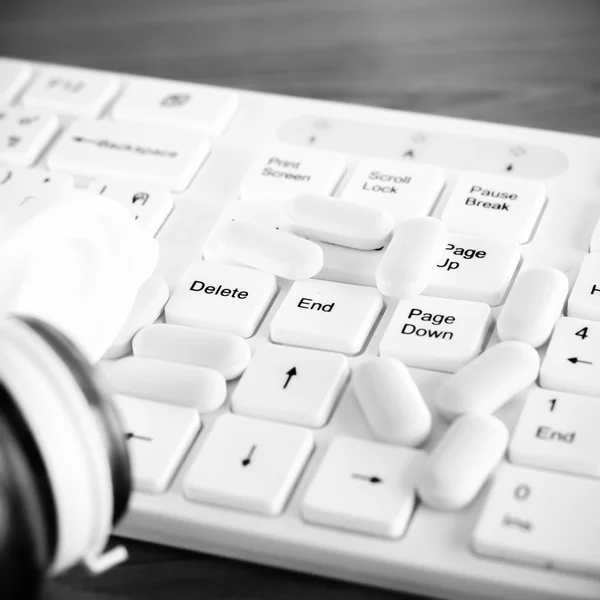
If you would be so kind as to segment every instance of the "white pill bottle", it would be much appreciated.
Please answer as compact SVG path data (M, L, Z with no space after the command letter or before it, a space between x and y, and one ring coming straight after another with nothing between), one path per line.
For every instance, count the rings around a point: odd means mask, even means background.
M131 490L130 464L125 439L108 390L94 367L112 343L128 317L140 286L155 269L159 251L155 241L145 236L124 207L107 198L76 191L62 199L34 198L0 220L0 596L10 598L37 598L46 576L58 574L81 562L92 572L101 572L127 557L123 547L105 550L112 529L126 512Z

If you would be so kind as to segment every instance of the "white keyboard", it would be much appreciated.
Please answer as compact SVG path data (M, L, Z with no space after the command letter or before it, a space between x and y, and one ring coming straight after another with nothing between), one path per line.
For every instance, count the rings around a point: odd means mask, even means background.
M451 599L600 598L600 227L600 140L573 135L10 60L0 60L0 216L45 191L58 195L74 187L87 188L125 204L146 233L157 236L161 252L157 273L145 283L127 324L103 361L127 429L136 489L120 535L392 589Z

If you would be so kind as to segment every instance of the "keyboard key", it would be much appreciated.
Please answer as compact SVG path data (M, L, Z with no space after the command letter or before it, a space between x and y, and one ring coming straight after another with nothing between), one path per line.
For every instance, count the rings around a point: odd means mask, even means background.
M286 204L286 215L290 223L290 229L298 235L321 241L357 249L368 250L383 246L389 241L394 224L388 214L377 209L327 196L311 195L306 194L290 199Z
M72 177L66 174L56 173L50 173L43 170L18 167L6 167L0 166L0 214L9 212L24 204L33 198L41 196L59 198L74 188L74 182Z
M10 103L30 79L32 74L32 70L31 66L24 62L2 59L0 59L0 105Z
M269 345L258 348L232 396L232 408L236 412L252 416L310 427L322 427L328 420L334 405L349 374L348 362L345 356L339 354Z
M417 446L423 443L430 434L432 422L431 414L419 390L407 368L398 360L383 358L370 358L361 362L353 368L352 386L361 409L374 435L383 442L407 446Z
M201 424L198 412L190 408L179 407L117 394L113 400L122 419L125 436L132 463L132 471L135 489L145 492L158 493L165 491L173 477L183 458L200 430Z
M567 308L567 316L600 321L600 276L600 254L589 254L585 256L569 298Z
M509 457L512 462L517 464L600 478L600 438L598 434L598 424L600 420L600 404L597 398L547 390L535 389L528 394L522 411L513 433L509 448Z
M130 84L117 101L112 111L114 119L142 123L149 123L158 125L179 126L189 129L196 129L215 136L223 132L233 117L238 107L239 100L237 94L228 90L199 85L188 84L172 81L151 82L137 81Z
M243 373L251 359L251 350L249 345L244 339L232 334L219 332L207 331L178 325L160 324L155 324L140 330L133 340L133 352L135 356L152 358L210 368L218 371L228 380L235 379Z
M59 128L59 121L56 116L22 108L0 108L0 163L7 163L11 165L28 166L33 164L56 134Z
M498 305L502 300L520 260L519 246L516 242L496 240L455 233L448 233L446 248L424 292L426 295L484 302L493 306Z
M569 283L567 277L562 272L550 267L537 267L528 270L516 281L497 319L497 332L500 340L520 340L536 348L544 344L550 336L556 322L562 313L569 289Z
M376 271L375 276L377 287L382 294L397 298L410 298L419 294L426 288L435 271L446 244L447 232L443 223L437 219L429 217L419 217L402 222L396 229L392 240L384 252L383 257Z
M242 199L259 201L270 200L278 201L294 197L301 194L309 194L332 195L345 170L345 164L342 156L334 153L317 150L309 150L295 147L275 146L264 151L254 162L242 181L240 193Z
M277 291L276 279L273 275L244 267L200 261L191 265L183 276L180 285L166 305L165 312L167 323L183 325L232 333L247 338L253 335Z
M79 120L71 125L51 151L47 163L51 170L65 171L88 177L112 177L146 181L163 185L175 191L185 190L208 155L210 147L207 138L198 133L180 129L169 129L146 125L85 120Z
M184 493L189 499L272 516L281 513L313 449L313 439L308 431L299 427L262 421L232 414L224 414L218 418L209 433L207 438L187 473L184 482Z
M109 358L116 358L125 355L131 350L133 337L144 327L154 322L161 314L169 296L169 289L167 284L161 277L153 275L142 284L139 291L129 317L104 357Z
M91 117L97 117L117 93L119 88L119 83L116 77L105 75L84 70L65 68L47 68L37 75L22 97L22 102L25 106L35 108L46 108L61 114Z
M390 214L397 223L409 218L428 215L444 187L445 181L443 170L436 168L412 163L408 161L398 161L379 159L363 159L358 165L341 194L342 198L384 210Z
M111 198L126 207L139 225L143 232L151 236L155 236L162 226L173 209L174 204L170 190L163 186L140 181L136 182L118 179L96 181L91 183L88 189L90 192Z
M573 571L596 576L600 575L600 522L594 516L600 501L600 483L594 480L546 472L503 464L496 475L485 505L473 534L472 547L478 554L553 569Z
M450 420L467 413L492 414L520 392L524 390L536 380L540 362L538 353L530 346L520 341L508 341L489 347L485 352L463 367L438 388L436 403L437 410Z
M322 281L309 280L295 283L280 307L271 324L271 339L276 342L353 354L358 353L364 345L383 306L381 295L375 290L365 287Z
M301 507L302 517L308 522L385 538L399 538L405 533L414 510L415 500L415 482L424 458L424 453L415 449L400 448L368 441L339 436L332 441L321 463L302 500Z
M426 504L433 508L443 510L459 510L469 505L475 498L504 455L507 446L509 434L504 424L493 416L472 414L463 416L453 422L433 450L427 457L418 477L417 488L419 495Z
M217 239L212 241L214 250L212 257L219 261L241 264L288 279L308 279L316 274L322 269L323 263L322 249L311 241L284 231L280 231L269 226L241 220L234 220L220 226Z
M383 257L383 247L376 250L359 250L322 242L320 243L323 253L323 268L315 277L321 279L346 283L375 287L375 273Z
M116 391L123 394L179 406L190 407L202 413L214 411L222 405L226 396L226 383L222 374L213 369L147 358L134 356L124 358L112 364L108 370L108 380Z
M544 186L537 182L508 177L503 177L481 174L465 174L459 178L453 190L443 213L442 219L451 231L508 239L523 243L529 240L544 204L546 195Z
M384 335L380 343L379 351L381 355L395 358L410 366L452 372L469 362L479 353L491 323L490 308L486 304L467 301L418 296L414 298L400 301Z
M560 319L556 325L541 366L540 375L540 385L544 388L590 395L600 395L600 379L598 370L600 366L600 323L576 318L565 317Z

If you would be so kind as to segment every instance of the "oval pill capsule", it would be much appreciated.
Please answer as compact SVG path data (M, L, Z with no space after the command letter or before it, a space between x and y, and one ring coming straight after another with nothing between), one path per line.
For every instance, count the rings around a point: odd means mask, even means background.
M490 415L465 415L453 422L426 460L417 482L417 490L422 500L432 508L444 510L458 510L465 507L472 502L494 469L498 465L505 453L509 437L508 431L502 422Z
M363 413L375 436L384 442L408 446L417 446L424 442L430 434L432 422L431 414L417 386L405 365L396 360L387 358L372 358L362 362L353 369L353 388Z
M517 340L525 342L536 348L544 344L549 338L556 323L562 312L569 289L569 284L566 275L557 269L548 267L537 267L527 271L516 281L497 319L497 332L501 340Z
M387 213L376 208L329 196L309 195L303 195L290 199L286 204L286 216L289 221L291 232L313 239L356 249L372 250L385 245L389 240L394 224L392 217Z
M419 217L402 222L396 229L393 236L375 273L376 285L380 292L386 295L400 299L413 297L421 293L427 286L435 271L437 263L444 251L446 243L447 233L446 227L440 220L430 217Z
M123 356L131 350L132 337L144 327L154 322L161 314L169 296L169 289L167 283L160 277L153 275L143 283L139 291L129 317L120 332L104 355L105 358L115 358Z
M221 332L206 331L181 325L163 324L155 324L141 330L133 339L133 352L135 356L145 357L210 368L218 371L228 380L239 377L246 368L251 358L251 350L247 341L237 335Z
M323 268L323 252L318 244L290 233L267 226L255 223L239 221L233 221L224 225L220 228L217 243L218 247L217 254L219 260L241 264L285 278L294 280L311 278Z
M108 381L118 393L175 405L194 408L200 412L212 412L222 405L226 397L226 381L222 374L213 369L182 364L149 358L131 356L120 360L109 367L106 373Z
M535 381L539 372L540 360L536 350L523 342L511 341L500 343L491 347L460 369L443 383L438 390L436 398L436 406L440 413L450 419L466 413L491 414Z

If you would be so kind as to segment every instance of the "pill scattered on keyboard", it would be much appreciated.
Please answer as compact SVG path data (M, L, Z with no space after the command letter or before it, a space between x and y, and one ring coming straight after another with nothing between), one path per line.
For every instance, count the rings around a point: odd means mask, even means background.
M397 227L381 261L375 275L377 287L382 294L398 298L409 298L420 294L427 286L435 271L436 266L444 251L446 243L447 233L445 225L437 219L430 217L419 217L403 222Z
M472 502L505 453L509 437L508 431L502 422L490 415L464 415L453 423L427 458L418 479L417 490L422 500L432 508L444 510L460 510Z
M288 200L286 207L286 215L290 223L290 229L296 234L317 240L352 248L367 250L379 248L387 243L391 234L394 224L392 218L385 212L375 208L344 200L327 196L311 195L302 195Z
M493 413L536 380L540 365L539 354L530 346L520 341L506 341L491 347L457 372L439 387L436 399L436 406L442 414L451 419L466 413L488 414Z
M127 395L182 406L192 407L202 413L214 411L223 404L226 396L226 381L222 374L214 369L133 356L122 359L110 366L107 370L108 381L117 392Z
M160 315L168 299L169 293L168 286L164 280L157 276L152 276L141 286L129 316L121 331L115 339L104 356L106 358L114 358L122 356L130 351L132 338L141 328L154 322Z
M569 289L569 283L565 274L556 269L548 267L536 267L525 272L515 283L506 300L497 320L497 332L501 340L519 340L525 342L534 347L539 347L547 341L563 309Z
M353 388L364 415L375 436L382 441L389 443L410 446L417 446L424 442L430 433L432 421L431 414L419 390L407 368L398 360L382 358L372 358L359 363L353 370Z
M247 341L241 337L228 333L207 331L178 325L162 324L155 324L140 330L133 340L133 352L135 356L152 358L210 368L218 371L228 380L239 377L246 368L251 358L251 350Z
M280 231L271 227L255 223L239 221L233 221L222 226L219 231L220 246L218 252L218 256L221 260L247 266L288 279L309 279L318 273L323 267L323 254L321 248L315 243L284 231Z

